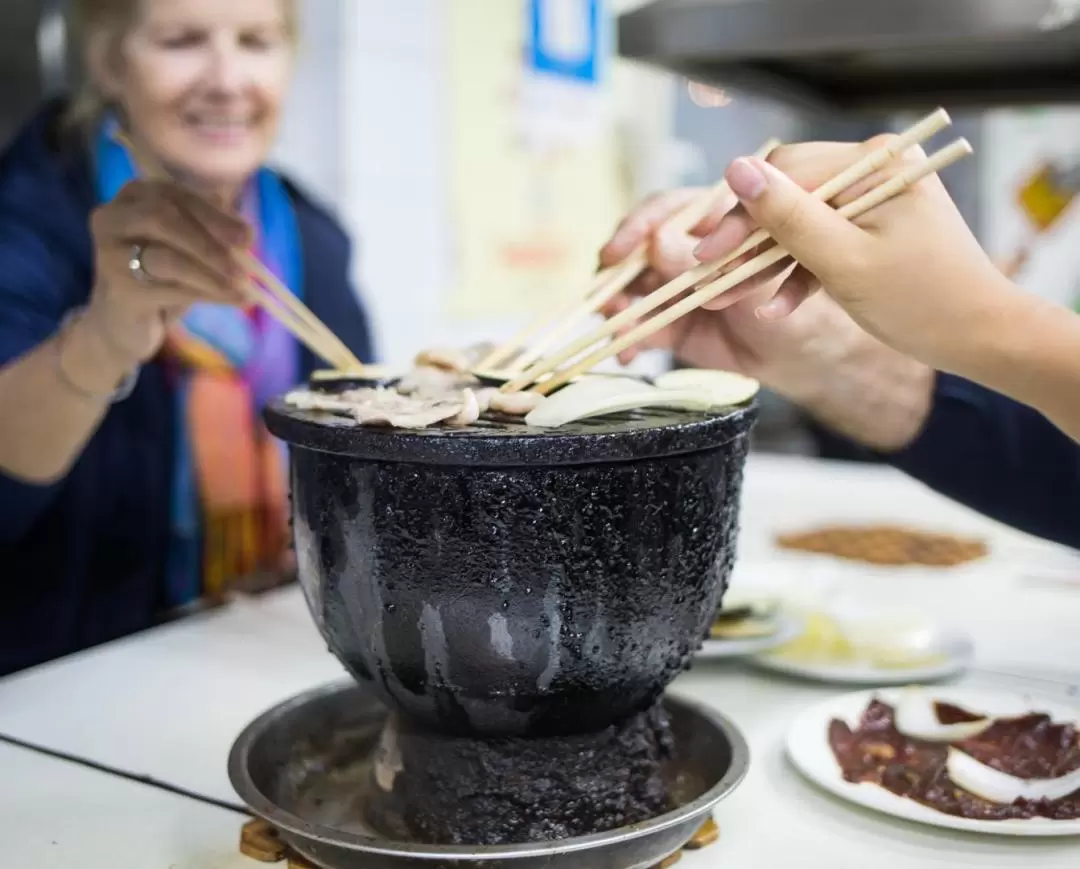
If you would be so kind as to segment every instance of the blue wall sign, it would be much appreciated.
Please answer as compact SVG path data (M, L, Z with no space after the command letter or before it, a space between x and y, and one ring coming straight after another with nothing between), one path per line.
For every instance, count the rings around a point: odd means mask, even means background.
M588 85L597 83L600 75L601 25L603 0L529 0L529 43L527 51L527 61L530 71Z

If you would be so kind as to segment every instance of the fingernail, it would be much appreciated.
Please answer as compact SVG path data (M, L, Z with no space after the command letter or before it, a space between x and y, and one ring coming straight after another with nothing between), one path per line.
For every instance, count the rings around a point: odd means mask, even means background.
M692 255L698 260L702 262L707 262L718 259L721 255L727 252L730 246L726 244L721 244L718 240L715 233L707 236L698 243L692 251Z
M756 200L764 193L767 186L767 180L763 172L752 162L745 158L739 158L732 163L728 169L725 178L732 190L741 200L750 201Z
M759 319L767 321L774 321L783 317L785 313L785 306L783 302L777 299L773 299L757 308L755 314Z

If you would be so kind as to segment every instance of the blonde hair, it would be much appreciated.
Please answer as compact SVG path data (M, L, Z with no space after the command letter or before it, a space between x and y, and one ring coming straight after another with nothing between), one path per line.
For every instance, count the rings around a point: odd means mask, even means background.
M71 128L86 131L98 121L103 113L110 108L110 102L93 78L88 59L95 46L100 46L104 53L111 54L117 50L121 41L137 20L140 4L147 0L72 0L71 21L81 43L84 60L85 82L68 107L66 120ZM290 38L296 40L298 33L298 0L282 0L286 24Z

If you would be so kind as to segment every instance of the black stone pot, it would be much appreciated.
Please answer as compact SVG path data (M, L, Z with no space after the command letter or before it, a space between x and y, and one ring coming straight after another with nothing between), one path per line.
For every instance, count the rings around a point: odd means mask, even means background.
M650 706L682 669L705 637L732 567L741 480L755 408L747 407L720 416L664 410L591 420L554 430L531 429L520 423L415 431L363 428L327 415L293 410L277 401L265 414L271 431L291 445L294 534L300 575L313 615L331 650L358 680L372 685L392 707L435 731L474 736L543 736L596 731Z

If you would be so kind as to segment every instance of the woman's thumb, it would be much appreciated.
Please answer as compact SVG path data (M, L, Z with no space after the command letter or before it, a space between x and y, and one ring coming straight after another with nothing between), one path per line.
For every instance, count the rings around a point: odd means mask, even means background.
M816 198L774 167L756 158L739 158L730 165L725 175L726 180L748 214L800 263L824 281L840 276L835 273L850 258L838 256L865 242L866 234L834 211L832 207Z

